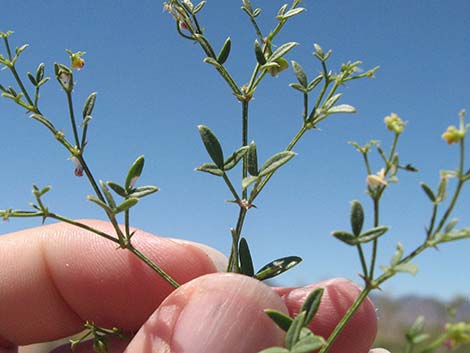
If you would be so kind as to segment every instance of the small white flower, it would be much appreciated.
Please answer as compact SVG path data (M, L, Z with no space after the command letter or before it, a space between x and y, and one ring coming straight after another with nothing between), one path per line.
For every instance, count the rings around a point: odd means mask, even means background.
M385 186L388 184L385 180L385 169L383 168L376 174L372 174L367 176L366 181L367 185L373 190L375 190L379 187L381 186Z
M81 163L78 158L74 157L72 157L69 159L73 162L74 166L74 174L79 177L82 177L83 175L83 167Z

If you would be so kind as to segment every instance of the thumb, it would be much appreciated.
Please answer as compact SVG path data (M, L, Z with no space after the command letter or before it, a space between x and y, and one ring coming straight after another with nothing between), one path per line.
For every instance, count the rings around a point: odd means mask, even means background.
M284 333L274 324L264 312L266 308L274 309L287 313L287 309L281 298L269 287L254 279L242 275L216 273L200 277L185 284L172 293L160 306L141 328L129 345L125 352L129 353L133 352L146 353L156 352L227 353L254 353L268 347L283 345Z

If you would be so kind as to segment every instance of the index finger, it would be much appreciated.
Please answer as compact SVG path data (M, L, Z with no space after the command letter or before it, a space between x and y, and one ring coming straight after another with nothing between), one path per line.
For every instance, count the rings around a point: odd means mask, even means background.
M21 231L0 237L0 336L0 347L23 345L65 337L81 331L85 319L105 327L116 326L134 333L158 306L173 290L172 286L128 251L116 249L116 244L87 231L61 223ZM202 275L217 271L215 263L204 250L197 246L151 235L138 230L133 238L133 245L167 272L180 284ZM110 223L98 221L83 221L109 234L114 234Z

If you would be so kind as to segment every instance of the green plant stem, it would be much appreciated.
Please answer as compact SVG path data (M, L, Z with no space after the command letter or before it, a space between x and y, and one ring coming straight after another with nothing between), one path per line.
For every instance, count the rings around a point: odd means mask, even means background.
M105 199L100 190L93 175L86 162L82 154L79 155L75 157L80 161L80 162L87 177L94 191L97 196L101 201L105 202Z
M405 349L404 348L404 353L412 353L412 352L414 348L414 344L410 343L411 342L406 342Z
M135 255L142 261L150 267L162 277L171 285L176 289L180 286L174 279L161 268L149 259L137 249L130 243L128 243L127 248L130 251Z
M228 265L227 270L229 272L239 272L238 259L238 245L241 235L241 233L246 215L247 213L247 209L243 207L240 207L239 214L236 227L234 236L232 242L232 248L229 257Z
M318 353L326 353L331 347L340 333L342 332L346 325L357 310L370 292L372 288L370 286L366 286L355 301L342 318L338 324L328 338L325 345L321 349Z
M127 210L124 212L125 226L125 235L126 239L130 239L130 219L129 210Z
M364 254L361 244L358 244L357 247L359 255L362 268L363 272L364 278L369 278L367 266Z
M458 175L459 180L456 189L449 205L437 227L434 233L436 234L442 229L444 225L451 213L455 205L461 190L465 182L462 178L463 177L464 169L465 148L464 147L464 138L460 142L460 157Z
M35 109L33 112L39 114L41 114L40 113L36 106L30 97L26 89L23 84L23 83L18 74L14 65L13 64L10 68L10 70L12 73L16 81L25 97L30 105Z
M370 273L368 278L369 280L373 279L376 260L377 256L378 241L376 238L373 242L372 248L371 261L369 269ZM373 198L374 216L374 227L377 227L379 224L379 212L380 210L379 205L380 199L375 197Z
M247 101L243 101L242 104L242 146L248 146L248 122L249 114L248 110L249 106L249 102ZM247 178L248 174L247 155L243 158L242 175L242 179ZM247 189L246 189L242 191L242 198L246 200L247 198Z
M237 192L230 180L225 172L224 172L222 176L226 184L234 197L236 201L240 201L240 197L239 197Z
M439 336L423 349L420 353L429 353L437 349L442 346L446 339L447 339L447 335L444 333Z
M69 114L73 131L75 142L77 149L79 150L81 149L80 145L80 141L78 133L76 121L73 106L72 94L70 91L66 91L67 101L69 110Z

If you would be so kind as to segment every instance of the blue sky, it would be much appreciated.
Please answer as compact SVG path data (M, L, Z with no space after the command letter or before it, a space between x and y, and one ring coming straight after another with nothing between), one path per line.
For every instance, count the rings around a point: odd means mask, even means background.
M365 172L361 157L347 142L353 139L361 144L376 138L388 149L392 136L383 126L383 117L394 111L409 123L399 148L401 161L414 163L420 170L418 174L401 173L399 183L391 186L383 200L382 223L392 228L383 239L378 264L386 264L399 240L410 251L422 241L432 207L418 185L421 180L432 186L437 184L439 170L455 168L458 150L441 140L440 136L449 124L457 124L457 112L470 104L470 43L468 36L470 3L466 1L304 1L307 12L292 20L275 44L293 41L301 43L286 58L300 63L312 78L320 69L312 54L314 42L334 51L329 67L335 71L343 61L362 60L364 69L381 66L374 79L351 82L343 90L342 102L354 105L358 111L356 115L334 116L306 136L294 150L299 154L275 176L257 202L258 208L250 212L244 232L251 246L256 267L282 256L298 255L304 258L304 264L279 278L279 285L299 285L335 276L358 279L359 266L356 251L334 240L329 233L336 229L347 229L350 200L359 199L367 209L366 226L371 226L371 206L365 191ZM78 112L89 92L99 92L89 133L88 162L98 179L122 181L131 162L140 154L146 155L146 165L140 183L157 185L162 189L156 196L143 200L133 216L133 225L155 234L185 238L206 243L227 254L230 246L229 228L236 222L237 208L224 202L231 197L220 179L193 170L208 159L196 128L199 123L210 126L220 139L227 154L240 145L240 106L212 67L202 62L204 56L199 47L179 37L170 18L159 1L50 1L46 2L2 0L0 16L0 31L14 30L13 45L30 44L17 66L21 72L34 71L38 63L45 62L48 75L53 75L53 62L67 63L66 49L86 51L86 67L76 75L74 98ZM32 183L54 186L46 200L51 209L73 218L104 218L103 213L84 199L91 191L84 178L76 178L68 155L39 124L32 121L17 107L2 98L0 102L2 171L1 208L28 208ZM260 87L251 106L250 139L257 142L259 158L263 160L284 148L301 126L302 97L287 85L296 80L290 69L276 78L269 78ZM420 267L417 278L400 274L383 287L392 294L414 293L448 298L459 293L469 298L468 263L470 241L441 246L440 251L429 251L415 261ZM199 19L208 37L217 49L229 35L232 39L232 53L226 65L240 86L248 81L255 61L252 47L255 36L246 16L240 9L241 1L209 1ZM56 125L71 137L65 95L52 79L43 89L40 106ZM283 1L253 1L253 5L264 8L260 22L265 33L275 25L274 16ZM39 224L39 220L13 220L0 224L0 234ZM462 226L470 226L468 185L455 215L460 218ZM7 85L11 82L8 71L0 71L0 83Z

